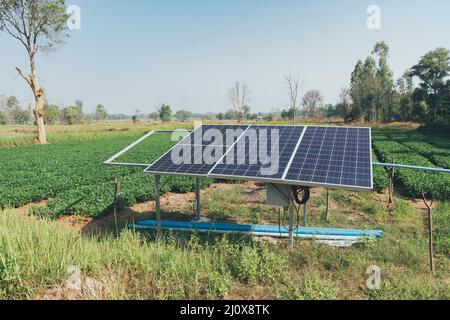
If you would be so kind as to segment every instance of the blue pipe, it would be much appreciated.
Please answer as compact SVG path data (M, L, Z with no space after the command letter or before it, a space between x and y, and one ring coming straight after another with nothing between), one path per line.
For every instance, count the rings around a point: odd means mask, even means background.
M252 225L213 223L198 222L200 223L190 222L162 221L159 225L156 221L151 220L147 221L144 221L132 226L139 229L155 229L159 228L186 231L205 231L221 233L237 233L264 234L277 236L281 235L284 236L288 234L288 226L282 226ZM358 237L379 238L383 235L383 231L379 230L367 230L347 229L325 228L307 228L304 227L296 229L295 234L297 236L325 236L348 237Z

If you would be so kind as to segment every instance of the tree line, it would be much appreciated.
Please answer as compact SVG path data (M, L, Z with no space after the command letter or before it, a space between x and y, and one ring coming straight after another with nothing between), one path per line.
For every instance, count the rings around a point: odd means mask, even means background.
M380 122L387 123L393 121L407 121L430 122L450 119L450 51L444 48L439 48L429 51L421 57L417 64L406 70L400 78L395 80L388 62L389 56L389 46L384 42L380 42L375 45L371 55L364 60L358 61L351 76L350 88L342 90L340 103L347 120L352 121Z
M442 47L429 51L422 56L417 64L406 70L400 78L394 80L394 74L389 65L390 47L384 42L377 42L371 54L366 59L357 61L351 76L351 81L349 87L341 89L338 104L324 104L324 97L318 89L309 90L301 97L302 84L299 76L291 74L285 77L285 86L288 102L279 114L273 113L263 117L268 119L277 117L294 122L300 117L305 117L318 119L343 118L347 122L388 123L394 121L414 121L424 123L440 121L450 126L450 51ZM237 82L230 90L229 97L234 109L226 115L221 114L217 117L221 120L233 118L241 120L250 114L245 109L250 109L247 103L249 99L250 92L247 85Z
M59 123L72 125L86 122L101 121L106 120L109 116L104 106L100 104L95 108L95 112L91 114L86 114L83 109L84 109L83 102L80 100L76 100L73 105L68 106L64 108L54 104L50 104L45 100L42 110L43 121L45 125L53 125ZM18 99L14 96L7 97L3 96L0 96L0 125L13 124L28 124L33 120L31 104L26 110L22 107Z

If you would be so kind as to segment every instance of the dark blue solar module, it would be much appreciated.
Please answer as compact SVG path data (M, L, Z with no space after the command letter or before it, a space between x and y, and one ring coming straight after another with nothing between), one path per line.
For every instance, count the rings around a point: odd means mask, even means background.
M235 180L254 180L266 182L308 186L337 187L358 190L369 190L373 188L371 145L371 130L367 128L303 126L227 125L203 125L185 138L172 149L148 168L146 172L159 175L172 175L220 178Z
M355 188L370 189L373 187L372 171L371 142L371 133L369 128L325 127L307 127L306 131L284 180L297 182L300 181L306 184L336 186Z
M145 170L145 172L157 174L180 175L206 176L228 150L245 131L250 126L230 125L202 125L187 136L171 150Z
M194 145L222 145L226 146L231 147L236 141L245 131L249 126L247 125L202 125L195 130L189 135L184 138L184 139L179 143L183 145L187 144Z
M295 149L303 132L304 127L298 126L251 126L244 135L228 152L221 163L218 163L216 167L210 172L210 177L238 177L255 178L259 180L268 179L281 179L283 176Z

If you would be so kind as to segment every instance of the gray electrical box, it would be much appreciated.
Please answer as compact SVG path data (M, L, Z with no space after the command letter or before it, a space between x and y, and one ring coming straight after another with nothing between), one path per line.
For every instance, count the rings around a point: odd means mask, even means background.
M267 203L271 205L285 207L289 207L290 203L290 192L291 186L287 185L277 184L268 184L267 187Z

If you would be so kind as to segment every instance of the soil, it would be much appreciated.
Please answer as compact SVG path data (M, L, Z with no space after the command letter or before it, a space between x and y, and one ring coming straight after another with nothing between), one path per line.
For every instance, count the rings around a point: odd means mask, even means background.
M55 222L62 227L80 230L87 235L95 235L108 233L115 234L129 224L138 223L139 221L156 219L155 208L155 201L148 201L131 207L127 207L117 214L117 222L114 214L112 213L96 218L73 216L63 216ZM161 206L163 210L162 215L163 219L185 221L195 219L195 193L191 192L182 194L174 193L167 193L161 197ZM262 209L271 207L266 204L266 188L263 184L252 182L246 182L239 185L243 186L243 193L247 200L246 202L258 206ZM215 183L200 192L202 199L209 194L220 191L230 190L236 187L236 184L224 183ZM29 209L33 206L45 206L46 200L37 204L31 204L14 210L19 214L25 216L29 215ZM353 211L348 214L349 220L356 224L365 218L364 213ZM407 200L413 207L422 211L425 216L425 206L422 200ZM311 199L316 199L322 196L326 192L325 189L315 188L311 190ZM388 194L387 191L379 194L376 192L375 197L382 203L387 203ZM330 201L330 208L331 212L340 208L335 201ZM311 202L309 209L311 213L317 212L319 206ZM202 216L207 217L207 213L202 213Z

